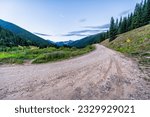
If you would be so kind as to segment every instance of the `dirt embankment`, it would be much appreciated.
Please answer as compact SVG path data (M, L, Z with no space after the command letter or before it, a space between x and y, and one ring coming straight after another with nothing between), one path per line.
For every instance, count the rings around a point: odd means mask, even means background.
M19 65L11 66L0 66L0 99L101 99L150 99L150 83L143 80L144 76L138 68L137 64L130 59L125 57L121 54L100 45L96 45L97 49L89 54L76 58L59 62L35 65L25 65L17 66Z

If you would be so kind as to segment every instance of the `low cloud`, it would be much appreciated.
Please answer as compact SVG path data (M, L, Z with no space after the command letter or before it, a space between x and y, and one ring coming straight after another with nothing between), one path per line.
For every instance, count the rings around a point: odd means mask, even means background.
M87 21L87 19L83 18L85 19L80 19L79 22L82 23Z
M83 30L79 31L76 31L68 32L73 34L86 33L91 33L100 32L100 30Z
M75 31L69 32L66 34L61 35L64 36L81 36L79 37L83 36L87 36L98 33L103 32L105 31L103 30L82 30L78 31Z
M83 36L87 36L89 35L81 34L75 34L71 33L73 34L65 34L61 36L77 36L82 37Z
M87 26L83 28L87 28L83 30L69 32L66 34L60 35L63 36L78 36L82 37L83 36L87 36L99 33L104 32L106 32L110 26L110 24L103 24L105 25L97 26Z
M83 28L96 29L102 29L100 30L106 29L110 27L110 24L103 24L105 25L97 26L87 26Z
M118 15L120 16L123 16L129 14L129 12L132 10L127 10L122 12Z
M41 36L52 36L52 35L40 33L35 32L34 34Z

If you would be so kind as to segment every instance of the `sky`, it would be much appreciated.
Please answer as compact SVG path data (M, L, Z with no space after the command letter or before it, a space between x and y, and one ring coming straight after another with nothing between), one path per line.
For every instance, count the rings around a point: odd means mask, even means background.
M120 18L121 16L125 16L133 11L136 4L137 3L141 2L141 0L0 0L0 19L13 23L37 35L45 39L48 39L55 42L61 41L76 40L83 38L87 36L106 31L109 26L110 19L113 15L114 18Z

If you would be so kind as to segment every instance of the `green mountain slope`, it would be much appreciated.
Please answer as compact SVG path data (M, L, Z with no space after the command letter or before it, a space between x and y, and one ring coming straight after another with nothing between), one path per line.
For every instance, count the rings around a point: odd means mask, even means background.
M100 33L98 34L89 36L84 38L80 40L75 41L68 45L71 46L79 48L82 48L88 45L90 45L101 42L104 38L102 37L106 36L102 33Z
M103 44L111 48L126 54L130 55L137 54L141 54L147 52L149 52L150 50L150 25L146 25L146 26L141 27L123 34L118 35L118 36L114 41L110 42L109 41L108 39L102 42L102 44Z
M0 48L5 47L9 47L21 45L21 46L25 46L32 45L32 42L30 41L26 41L28 40L21 38L23 37L20 37L5 29L1 27L0 28Z
M114 41L110 42L109 43L109 39L106 40L101 43L103 45L120 52L126 54L126 55L134 58L139 62L139 66L142 68L144 67L144 70L142 69L144 71L145 71L146 69L147 73L150 73L150 25L147 25L136 29L123 34L118 35L118 36ZM148 75L149 79L150 78L150 74L149 74Z
M18 36L23 37L21 38L28 40L26 41L30 41L35 45L41 47L45 47L55 45L50 42L39 37L24 29L12 23L4 21L0 19L0 26L10 31Z

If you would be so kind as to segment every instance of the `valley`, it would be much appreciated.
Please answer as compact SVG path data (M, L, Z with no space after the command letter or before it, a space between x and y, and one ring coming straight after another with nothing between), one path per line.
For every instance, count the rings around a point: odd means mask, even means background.
M39 1L33 2L26 1L23 5L21 1L15 3L17 10L1 13L0 22L0 100L29 100L27 99L36 100L42 100L150 100L150 19L150 0L144 0L140 2L132 1L115 1L103 2L99 1L93 2L92 0L88 2L83 1L75 1L74 5L71 0L66 2L59 1L61 4L55 1L51 1L43 2ZM26 9L25 4L29 6L29 11ZM103 12L103 6L105 6L105 15ZM11 10L6 8L4 11ZM112 7L116 5L121 7ZM3 6L8 6L8 3ZM128 4L124 3L122 2L127 2ZM136 7L130 7L134 5Z

